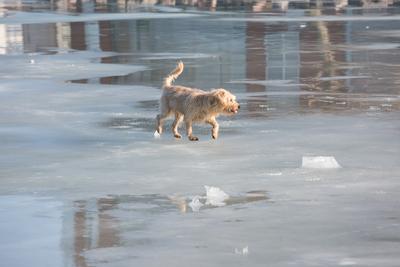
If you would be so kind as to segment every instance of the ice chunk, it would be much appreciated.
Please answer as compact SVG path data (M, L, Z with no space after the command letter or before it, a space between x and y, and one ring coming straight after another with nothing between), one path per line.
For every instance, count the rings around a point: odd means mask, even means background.
M218 187L206 186L205 185L206 193L206 203L207 205L220 206L224 206L226 205L225 200L229 199L229 195L227 194L219 188Z
M153 135L155 136L153 137L157 139L161 137L159 133L156 131L155 131Z
M357 262L351 259L345 259L347 258L340 260L339 263L340 266L348 266L357 265Z
M193 212L198 212L203 205L204 207L204 205L200 200L201 197L200 196L197 196L193 197L192 201L188 204L190 208L191 208Z
M280 176L284 173L280 172L268 172L270 173L266 173L266 175L271 176Z
M241 249L235 248L235 254L242 255L248 255L249 251L249 249L247 245L246 247L245 247Z
M312 157L308 156L303 156L302 161L302 168L322 169L332 169L341 168L341 167L333 156L316 156Z

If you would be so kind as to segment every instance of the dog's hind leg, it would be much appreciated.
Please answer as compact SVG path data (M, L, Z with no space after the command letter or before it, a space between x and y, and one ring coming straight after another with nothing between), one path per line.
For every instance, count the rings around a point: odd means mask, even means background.
M180 138L182 137L179 133L178 131L179 125L183 118L183 115L177 112L175 114L175 119L172 125L172 130L175 138Z
M167 102L165 97L163 96L160 101L160 114L157 115L156 120L156 132L157 130L158 134L162 134L163 128L163 121L170 115L170 111L168 106L168 102Z
M162 113L158 115L157 115L156 119L157 123L157 129L156 129L159 134L162 134L163 128L163 123L166 118L170 115L168 111L167 113Z

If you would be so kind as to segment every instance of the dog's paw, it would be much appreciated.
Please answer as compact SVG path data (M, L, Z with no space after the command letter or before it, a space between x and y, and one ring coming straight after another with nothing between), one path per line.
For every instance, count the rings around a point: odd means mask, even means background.
M197 141L200 139L198 137L194 136L189 136L189 140L192 141Z
M216 140L218 137L218 135L212 135L212 139Z
M174 134L174 137L178 139L181 139L183 137L179 134Z

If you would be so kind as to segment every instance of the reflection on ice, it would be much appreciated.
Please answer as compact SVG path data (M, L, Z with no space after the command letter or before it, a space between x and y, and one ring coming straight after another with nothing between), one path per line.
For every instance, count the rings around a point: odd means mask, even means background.
M188 200L183 197L174 196L169 198L179 207L180 212L187 212L187 206L189 206L193 212L197 212L204 209L218 207L222 207L226 206L250 203L250 202L266 200L268 199L266 191L258 190L246 192L245 194L235 195L229 195L224 192L220 188L211 186L204 186L206 191L206 195L196 195Z
M188 204L195 212L194 203L183 197L168 197L156 194L149 194L149 195L127 196L129 195L113 196L109 196L101 198L75 201L72 210L68 211L68 217L73 216L64 224L64 238L67 243L63 245L67 247L72 246L72 250L68 250L69 255L77 267L85 266L93 261L98 262L106 262L123 260L128 261L132 259L125 254L127 253L137 253L138 249L132 251L123 248L123 244L135 247L147 247L157 240L157 235L147 237L143 236L144 232L149 231L149 227L154 224L165 215L175 217L177 211L185 213L189 211L186 207ZM267 199L264 191L254 191L238 196L232 195L232 201L228 201L226 205L234 205L245 204L254 201L259 201ZM124 240L120 239L122 234L128 234L130 237ZM215 189L215 187L210 187L208 189Z

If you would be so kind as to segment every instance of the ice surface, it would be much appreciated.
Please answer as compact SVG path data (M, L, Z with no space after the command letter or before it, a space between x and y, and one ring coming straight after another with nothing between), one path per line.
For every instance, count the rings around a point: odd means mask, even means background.
M361 79L370 78L367 76L334 76L332 77L320 77L319 80L324 81L339 80L356 79Z
M142 55L144 60L159 60L178 59L194 59L209 58L213 58L217 56L215 55L206 54L200 53L154 53L150 55Z
M330 16L290 16L292 17L286 16L269 16L257 17L259 16L245 18L241 17L231 17L221 18L218 20L227 21L235 21L258 22L308 22L329 21L341 21L345 22L358 21L358 22L363 21L396 21L400 20L400 15L386 16L376 16L372 15L368 16L361 16L357 15L349 16L338 16L332 15Z
M302 159L302 166L303 168L320 169L334 169L341 168L341 167L333 156L312 156L314 157L307 156L303 156Z
M250 84L261 85L283 87L299 86L301 84L295 83L291 80L237 80L235 81L231 81L228 83L245 84Z
M62 261L63 255L59 248L62 238L62 203L46 198L27 196L0 196L0 211L2 215L0 219L0 233L1 237L0 248L0 256L3 266L23 266L27 264L27 259L29 259L29 265L34 266L43 266L49 264L55 266L59 266ZM46 232L48 234L42 235Z
M89 14L82 14L78 15L74 14L67 15L58 13L51 13L41 12L36 13L28 12L14 11L8 14L8 16L4 17L0 17L0 24L35 24L44 23L77 22L82 22L114 20L133 20L154 19L158 19L179 18L181 19L202 16L198 14L176 13L152 13L148 12L134 13L111 13Z
M194 16L186 11L158 9L158 13L110 14L97 21L107 9L116 10L121 3L107 5L101 1L74 1L66 9L82 8L83 14L73 16L60 13L18 13L18 9L31 10L26 0L21 7L7 8L10 16L0 21L0 211L0 257L3 265L17 267L33 266L110 267L143 266L261 266L344 266L349 265L395 267L399 261L400 230L398 210L400 188L399 61L397 32L398 9L366 11L348 9L339 11L332 9L322 10L320 14L337 14L330 19L300 22L316 10L299 9L275 13L275 22L269 23L271 13L195 11L204 16ZM194 131L201 141L176 140L171 133L171 119L166 121L162 138L154 140L155 122L162 79L175 66L177 58L184 58L186 69L176 83L201 88L225 87L234 93L242 107L236 116L219 116L220 139L211 141L209 125L195 124ZM302 157L332 155L342 167L332 171L316 168L302 168ZM325 158L318 166L334 162ZM47 10L41 1L37 10Z
M0 58L3 64L0 65L0 75L5 79L18 79L23 75L25 79L33 79L66 81L71 79L98 78L107 75L122 75L145 70L146 67L138 65L104 64L95 61L92 59L116 55L116 53L111 53L96 51L68 51L63 53L59 53L55 55L38 54L34 55L0 55Z
M399 44L387 43L372 43L374 44L356 45L339 45L338 44L337 49L344 50L352 50L356 51L361 50L379 50L392 49L396 49L400 48L400 46Z

